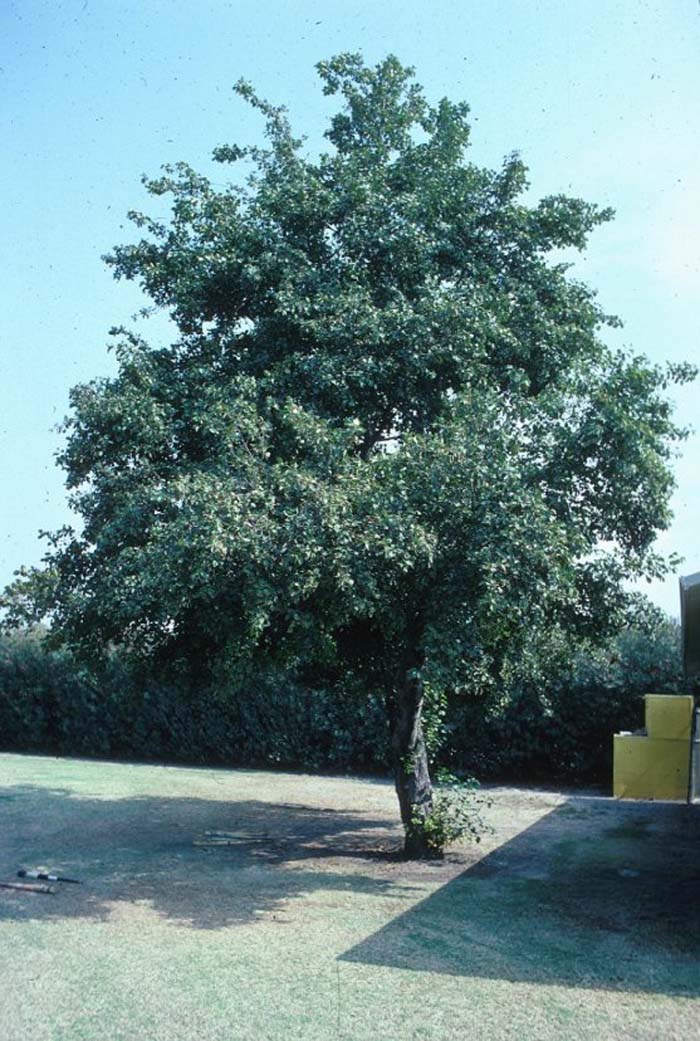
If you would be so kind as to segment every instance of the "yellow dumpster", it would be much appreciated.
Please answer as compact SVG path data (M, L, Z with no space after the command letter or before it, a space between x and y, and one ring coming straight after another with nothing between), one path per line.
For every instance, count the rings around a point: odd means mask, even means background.
M692 696L679 696L648 694L645 697L645 726L650 737L677 740L689 741L691 737L693 702Z
M618 798L684 800L687 796L689 777L693 698L689 696L661 695L651 694L645 696L645 732L615 734L614 742L613 795Z

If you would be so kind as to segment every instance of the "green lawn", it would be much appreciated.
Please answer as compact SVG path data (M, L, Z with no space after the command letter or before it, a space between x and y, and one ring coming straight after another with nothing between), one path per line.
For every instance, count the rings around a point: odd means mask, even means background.
M14 880L18 868L48 867L85 880L49 896L0 889L0 1038L4 1041L192 1041L265 1039L431 1041L694 1039L700 1038L700 808L497 788L488 816L496 831L482 846L457 850L442 864L410 865L391 855L400 842L393 788L379 781L263 772L173 768L0 754L0 880ZM231 845L216 848L193 844L215 829L233 832Z

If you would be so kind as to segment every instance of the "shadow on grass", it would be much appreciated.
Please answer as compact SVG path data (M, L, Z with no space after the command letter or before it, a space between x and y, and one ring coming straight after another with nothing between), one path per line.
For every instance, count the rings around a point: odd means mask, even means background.
M619 804L608 800L573 797L346 952L340 960L387 967L518 982L700 996L700 808L665 804ZM44 865L85 881L83 886L65 886L53 897L0 889L0 920L103 921L140 903L172 924L207 930L248 923L273 915L281 925L293 921L292 900L320 892L326 893L322 905L353 914L353 895L378 896L402 909L417 891L410 881L419 880L423 892L427 874L392 857L399 835L385 820L347 811L259 801L147 796L93 798L63 789L27 785L0 789L0 879L13 880L18 868ZM233 845L219 848L193 846L210 829L234 832ZM432 879L439 879L442 870L431 866Z
M385 856L382 846L396 844L396 834L382 821L349 812L250 800L244 801L173 797L86 798L68 790L25 785L0 790L0 879L15 882L17 869L43 866L83 881L81 886L63 885L54 896L0 889L0 918L63 920L67 918L107 919L118 905L144 902L167 920L197 928L214 929L255 920L262 914L278 911L281 922L290 899L320 889L403 897L411 888L373 874L372 862ZM208 830L225 830L236 834L230 846L194 846ZM325 860L322 867L304 863Z
M700 995L700 808L668 804L624 804L574 797L343 955L341 960L381 966L529 983L650 992L695 996Z

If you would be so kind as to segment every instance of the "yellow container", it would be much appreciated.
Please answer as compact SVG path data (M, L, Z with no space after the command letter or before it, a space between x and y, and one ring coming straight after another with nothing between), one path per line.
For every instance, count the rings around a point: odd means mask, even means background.
M693 705L693 696L646 694L645 699L645 723L648 734L651 738L657 738L689 741L691 736Z
M613 793L615 797L633 799L686 800L688 786L690 745L689 741L631 735L615 734L614 741Z

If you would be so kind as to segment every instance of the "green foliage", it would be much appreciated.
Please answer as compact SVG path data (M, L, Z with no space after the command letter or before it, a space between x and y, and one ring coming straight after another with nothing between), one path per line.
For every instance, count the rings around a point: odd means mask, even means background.
M433 803L431 812L426 816L419 813L414 814L411 826L413 830L420 830L429 851L433 856L441 856L447 846L456 842L467 840L479 843L483 835L491 830L482 817L483 809L490 805L489 800L479 796L479 783L473 778L461 779L443 768L438 772L433 791Z
M102 719L106 709L98 696L93 677L88 670L77 662L72 654L64 649L47 654L43 635L40 629L14 633L0 638L0 748L11 750L64 752L99 755L108 751L109 745L105 742Z
M643 694L648 693L678 693L686 690L681 667L679 625L674 621L661 617L641 619L601 645L587 644L564 653L553 653L535 678L518 678L487 703L468 697L453 697L446 727L448 737L442 754L455 766L488 777L595 782L609 785L612 777L612 733L622 729L634 729L643 725Z
M51 649L40 630L0 636L0 748L7 750L195 762L381 772L389 767L388 734L382 696L367 694L359 680L294 679L273 668L248 671L226 685L217 682L194 695L186 683L143 676L114 653L99 672L87 668L64 649ZM610 784L613 732L643 724L643 694L683 692L678 625L670 620L647 615L601 646L543 649L538 669L531 663L528 678L511 674L495 692L428 690L425 727L432 764L498 779L579 782Z
M368 697L347 683L343 689L311 689L278 672L259 670L233 691L219 685L203 689L194 697L187 683L171 678L166 682L138 671L114 653L98 670L86 668L64 649L52 649L41 631L23 631L0 637L0 748L5 750L227 764L272 765L310 769L382 771L388 767L386 720L381 698Z
M351 683L327 688L310 688L279 672L260 670L239 690L217 690L219 717L227 721L227 735L220 750L226 761L324 770L385 771L388 767L388 736L384 706L381 698L370 695Z
M221 189L183 163L144 183L151 194L172 200L169 223L132 213L145 237L108 257L117 278L134 279L176 322L180 335L171 346L155 350L135 333L115 329L118 376L73 388L62 465L83 529L52 535L44 569L24 575L4 600L12 619L51 615L55 637L94 659L115 643L144 661L176 664L198 685L210 664L233 668L247 658L317 661L335 655L346 627L364 623L378 652L365 677L381 668L390 690L418 645L431 670L465 683L475 666L491 669L519 648L523 632L558 620L593 633L613 626L624 600L620 582L627 574L656 574L665 566L649 547L668 519L670 445L683 433L673 425L666 385L692 377L690 366L664 370L608 348L597 333L610 323L591 292L548 256L555 249L579 247L610 212L562 195L525 205L526 169L516 155L495 172L470 163L468 108L445 99L431 107L408 69L391 56L374 68L347 53L318 65L324 92L342 103L326 134L332 150L316 157L305 154L285 115L241 82L236 92L266 120L267 148L221 147L214 158L226 166L246 156L256 172Z
M278 748L266 745L254 716L292 704L338 748L350 718L326 714L326 700L354 684L395 706L411 669L428 684L429 738L433 746L445 731L444 692L463 691L496 728L534 711L527 732L538 736L553 711L524 679L544 633L596 641L620 629L627 607L626 578L663 574L668 565L651 547L669 520L672 446L685 434L673 422L668 384L693 378L692 366L663 368L607 345L601 332L616 323L558 259L559 249L580 248L612 212L560 194L526 204L527 169L515 154L493 171L470 162L468 107L444 98L433 106L394 56L369 68L359 55L343 54L318 65L324 93L340 101L326 133L328 152L311 156L291 130L286 114L240 82L236 93L265 120L265 147L222 146L213 155L235 175L223 188L181 162L144 184L151 196L170 201L169 220L132 213L141 238L107 257L116 277L135 281L176 323L175 342L157 348L131 330L113 330L118 373L72 389L61 462L80 527L51 534L43 567L22 573L3 598L9 625L50 619L50 640L107 676L114 647L143 680L133 686L139 746L155 750L228 748L225 719L280 762L308 747L290 723ZM266 673L325 677L320 694L280 696L277 684L250 695L239 679ZM119 691L106 711L117 719L126 700ZM236 179L234 165L243 158L253 173Z

